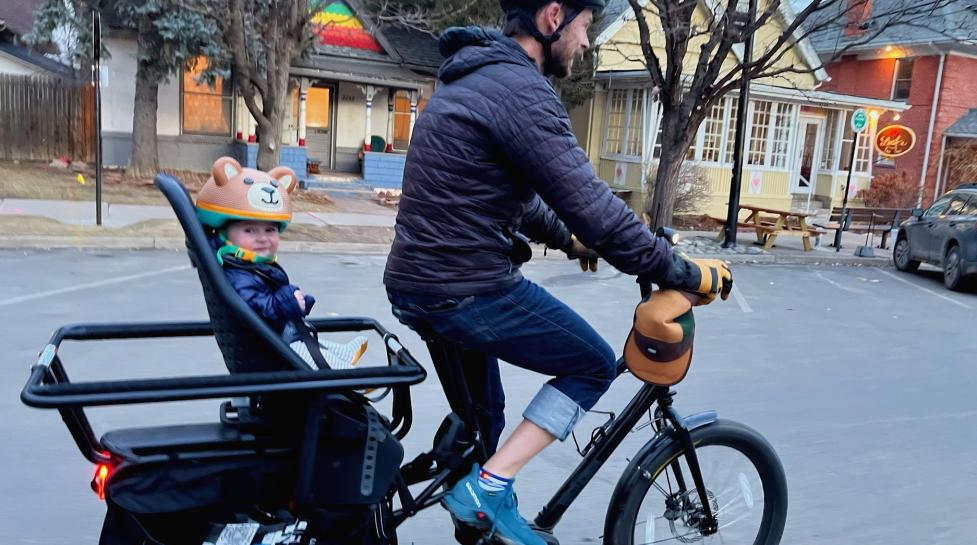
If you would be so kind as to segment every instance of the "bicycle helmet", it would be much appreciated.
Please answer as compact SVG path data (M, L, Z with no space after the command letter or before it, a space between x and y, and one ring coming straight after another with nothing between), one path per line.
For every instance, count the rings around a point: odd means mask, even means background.
M573 6L580 10L587 9L592 9L595 15L600 14L606 6L604 0L500 0L500 7L505 14L514 9L523 9L534 13L540 8L554 1L556 1Z
M557 66L552 54L552 44L560 39L562 30L567 26L585 9L591 9L596 17L602 12L605 6L604 0L500 0L500 7L506 15L507 20L519 19L527 32L542 45L544 54L543 73L548 76L557 73ZM566 10L566 16L560 26L551 35L543 35L536 25L535 16L538 10L554 1L563 4Z
M682 293L676 290L661 290L653 293L651 297L639 304L635 310L634 324L626 342L624 353L625 362L631 373L641 380L659 386L671 386L681 381L687 373L691 363L695 326L691 303Z
M195 204L198 217L202 223L217 230L221 230L229 221L244 220L268 221L278 223L280 232L285 230L292 217L290 194L295 188L298 180L294 171L288 167L280 166L265 172L254 169L241 167L237 160L230 157L221 157L213 164L211 176L200 191Z

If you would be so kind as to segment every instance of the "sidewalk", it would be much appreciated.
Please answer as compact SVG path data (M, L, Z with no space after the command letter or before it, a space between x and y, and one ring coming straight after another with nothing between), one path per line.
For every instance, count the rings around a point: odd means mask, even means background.
M78 225L95 225L95 205L91 202L19 199L0 199L0 215L21 215L47 217L67 224ZM396 213L377 205L377 213L317 212L294 212L292 223L329 226L369 227L393 227ZM106 227L124 227L143 221L159 219L177 219L169 206L138 205L102 203L102 225Z
M696 231L681 232L678 246L693 257L714 257L737 263L758 263L844 265L891 266L894 240L890 238L887 249L879 249L880 236L869 242L875 257L858 257L854 255L856 248L866 244L865 235L847 232L843 233L841 251L827 245L833 244L834 230L822 236L819 245L815 245L810 253L803 251L802 237L783 235L779 236L774 247L768 252L756 243L756 235L752 230L739 229L737 233L737 249L724 249L716 239L719 230L710 232Z

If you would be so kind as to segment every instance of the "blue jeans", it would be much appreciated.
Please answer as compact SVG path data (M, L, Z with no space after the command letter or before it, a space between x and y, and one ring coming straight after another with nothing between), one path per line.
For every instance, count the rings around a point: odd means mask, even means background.
M616 360L613 350L584 319L541 287L523 278L514 287L501 291L464 297L412 294L387 289L394 315L426 339L448 341L467 351L484 354L484 370L476 370L484 376L483 388L470 388L475 405L489 412L492 430L486 430L493 450L504 425L504 395L499 377L498 358L523 368L554 377L540 389L522 416L564 441L582 415L594 406L616 376Z

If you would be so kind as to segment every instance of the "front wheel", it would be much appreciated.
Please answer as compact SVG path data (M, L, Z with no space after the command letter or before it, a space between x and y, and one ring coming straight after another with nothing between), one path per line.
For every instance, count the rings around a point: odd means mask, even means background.
M648 545L660 543L689 543L737 545L775 545L779 543L785 526L787 511L787 485L782 465L771 445L757 432L742 424L721 420L691 432L701 470L707 497L703 500L697 492L683 452L677 440L666 438L654 442L634 459L619 482L610 507L605 529L605 543L613 545ZM718 530L712 533L703 526L705 500L717 518Z

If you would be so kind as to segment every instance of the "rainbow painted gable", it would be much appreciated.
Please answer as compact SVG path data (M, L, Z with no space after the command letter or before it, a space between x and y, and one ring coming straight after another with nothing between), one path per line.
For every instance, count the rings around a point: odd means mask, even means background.
M343 1L336 1L329 4L312 18L313 31L318 35L320 44L330 46L345 47L382 53L383 49L373 36L365 29L362 23L348 6Z

